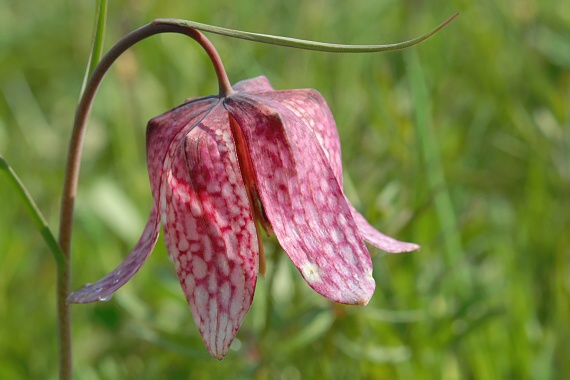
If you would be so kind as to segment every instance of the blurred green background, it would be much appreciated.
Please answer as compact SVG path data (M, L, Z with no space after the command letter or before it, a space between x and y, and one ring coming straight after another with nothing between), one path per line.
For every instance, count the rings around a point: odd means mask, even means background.
M570 377L570 4L562 0L448 1L286 0L280 1L136 1L110 1L105 50L125 34L157 17L175 17L239 29L340 43L385 43L403 40L426 32L458 10L463 15L435 37L410 51L383 54L345 55L299 51L212 36L232 81L265 74L276 88L317 88L329 102L340 132L349 198L377 228L401 239L420 243L421 252L389 256L371 248L378 290L367 308L333 305L312 291L274 240L266 239L269 264L267 280L259 279L254 305L223 363L210 358L196 330L161 239L147 264L110 302L73 306L74 363L76 379L249 379L353 378L452 379L561 379ZM119 264L138 239L151 205L145 161L145 121L181 103L185 98L214 94L218 86L206 56L192 40L178 35L163 35L142 42L121 59L103 83L91 117L82 164L73 241L73 289L96 280ZM95 9L94 1L55 0L48 2L1 0L0 5L0 151L17 171L57 233L65 155L74 113L89 52ZM0 379L44 379L57 377L54 261L8 183L0 179Z

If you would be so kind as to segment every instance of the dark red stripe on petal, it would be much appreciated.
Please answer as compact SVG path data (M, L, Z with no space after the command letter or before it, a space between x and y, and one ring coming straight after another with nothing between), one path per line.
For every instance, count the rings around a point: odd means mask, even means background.
M261 224L269 236L273 235L272 227L263 209L259 196L251 158L241 129L239 125L231 115L229 115L230 125L230 129L236 145L236 152L242 177L247 191L248 196L254 215L254 219Z

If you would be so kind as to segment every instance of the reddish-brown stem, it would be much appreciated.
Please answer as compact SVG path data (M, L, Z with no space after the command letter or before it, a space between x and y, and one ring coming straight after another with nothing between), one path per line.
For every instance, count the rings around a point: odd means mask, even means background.
M201 32L184 26L160 24L153 22L132 32L119 41L103 58L93 73L77 108L72 135L69 148L65 182L62 201L60 225L60 237L59 242L64 252L69 252L73 209L80 165L80 159L86 127L86 122L90 112L95 94L103 78L116 59L124 52L135 44L153 35L163 33L175 33L184 34L196 40L206 51L212 62L218 78L219 90L219 96L223 97L233 92L232 88L220 58L213 45Z
M58 266L57 299L60 347L60 357L65 358L66 364L60 378L71 378L71 329L70 306L66 303L66 299L70 292L70 263L71 241L74 205L79 176L81 156L87 121L97 89L108 70L119 56L136 43L156 34L165 33L177 33L186 35L194 39L204 48L212 62L218 79L220 97L225 97L233 92L232 88L220 58L216 50L209 40L200 32L187 26L167 24L157 22L153 22L132 32L119 41L102 59L87 84L78 106L75 117L69 149L61 207L59 237L59 243L65 258L65 265Z

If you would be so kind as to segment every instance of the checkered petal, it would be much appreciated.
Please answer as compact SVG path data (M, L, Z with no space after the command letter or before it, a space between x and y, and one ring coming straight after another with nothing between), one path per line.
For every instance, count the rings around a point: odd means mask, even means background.
M333 171L342 189L343 179L340 142L334 118L325 100L318 91L311 89L295 90L275 91L263 94L264 98L272 100L286 107L292 112L313 132L330 164ZM390 253L397 253L417 250L421 247L415 244L399 241L380 232L370 225L366 220L348 201L353 217L363 238L376 247Z
M172 256L181 285L191 309L195 323L209 351L215 358L222 359L229 348L252 303L256 283L258 267L259 241L248 197L238 164L234 144L229 127L228 116L223 106L218 105L192 130L166 160L166 168L161 193L165 194L164 210L165 216L165 235L169 252Z
M82 288L68 296L67 303L86 303L107 299L134 276L150 255L157 241L160 229L160 219L159 202L160 198L159 185L163 174L165 157L174 140L180 140L195 123L200 120L216 100L212 99L200 99L184 106L178 107L173 110L150 121L147 130L147 162L149 170L149 177L154 200L149 217L140 239L122 263L113 271L95 283L86 285Z
M242 132L250 155L260 199L275 235L283 248L311 287L321 295L340 303L365 305L372 295L375 287L370 257L357 229L347 202L333 170L314 134L295 113L286 107L265 97L238 93L225 100L226 107Z

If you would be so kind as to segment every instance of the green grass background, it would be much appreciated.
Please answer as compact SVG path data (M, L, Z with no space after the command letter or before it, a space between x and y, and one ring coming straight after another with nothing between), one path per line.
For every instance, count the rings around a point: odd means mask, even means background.
M73 306L74 367L77 379L308 379L312 378L493 379L564 379L570 376L570 2L561 0L449 1L334 0L241 1L110 1L105 45L106 49L128 32L157 17L177 17L239 29L340 43L389 43L422 34L458 10L463 15L435 37L410 51L384 54L346 55L300 51L211 36L223 59L232 82L263 74L278 88L317 88L328 101L339 127L349 198L378 229L402 239L420 243L421 252L389 256L371 248L377 291L367 308L333 305L312 291L273 239L266 240L269 263L267 280L259 280L254 304L223 363L210 358L198 335L161 238L147 264L110 302ZM191 97L213 94L218 89L211 65L196 43L182 36L164 35L143 42L120 59L103 84L93 109L82 163L73 242L73 289L94 281L115 267L135 244L150 209L151 200L145 164L145 121ZM55 0L48 2L1 0L0 5L0 150L23 180L56 232L65 157L75 107L89 53L95 8L94 1ZM44 379L57 377L54 261L7 181L0 180L0 379Z

